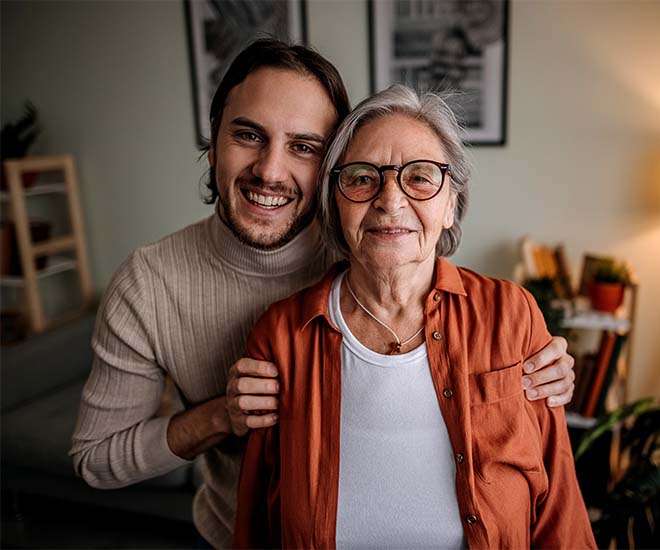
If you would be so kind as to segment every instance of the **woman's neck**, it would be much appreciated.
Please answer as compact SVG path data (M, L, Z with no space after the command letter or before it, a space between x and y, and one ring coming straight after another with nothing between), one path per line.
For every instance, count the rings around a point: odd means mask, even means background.
M400 267L390 270L364 265L352 259L350 270L347 274L341 292L341 306L343 315L352 333L367 347L380 353L390 353L397 339L382 323L388 326L397 336L400 342L404 342L415 334L423 326L423 313L425 301L432 284L435 266L434 261ZM421 344L424 340L422 332L407 344L400 347L399 352L407 352Z

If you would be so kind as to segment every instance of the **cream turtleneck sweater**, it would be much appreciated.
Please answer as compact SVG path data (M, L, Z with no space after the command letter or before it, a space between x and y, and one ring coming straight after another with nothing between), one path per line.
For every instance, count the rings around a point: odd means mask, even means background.
M152 244L137 249L118 270L106 291L98 313L92 344L95 356L91 373L83 391L79 416L71 451L77 472L91 485L101 488L118 488L168 472L188 462L171 452L165 438L170 417L154 417L160 403L166 373L171 376L185 402L193 405L225 393L228 369L243 354L245 341L255 322L269 305L318 280L333 260L321 243L318 227L313 223L285 246L273 251L260 251L241 243L216 214ZM230 545L235 508L235 496L241 453L236 437L230 437L204 454L204 483L195 497L194 518L198 530L216 548Z

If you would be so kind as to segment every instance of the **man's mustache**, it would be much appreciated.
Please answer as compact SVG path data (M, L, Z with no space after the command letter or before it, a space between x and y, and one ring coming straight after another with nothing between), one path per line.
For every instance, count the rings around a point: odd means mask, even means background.
M296 196L300 195L300 191L297 189L281 183L276 183L268 184L259 178L253 177L241 177L237 179L237 183L240 187L255 191L263 190L271 193L292 196Z

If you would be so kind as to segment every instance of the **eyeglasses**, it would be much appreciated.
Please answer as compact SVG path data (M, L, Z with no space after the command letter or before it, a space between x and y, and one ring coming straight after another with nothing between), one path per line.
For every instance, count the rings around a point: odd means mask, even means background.
M420 201L429 200L436 196L442 189L446 173L451 173L450 165L429 160L414 160L402 165L384 165L379 167L367 162L353 162L333 168L330 172L330 176L344 197L353 202L359 203L371 201L380 194L384 181L384 171L393 170L397 173L397 181L404 194L412 199Z

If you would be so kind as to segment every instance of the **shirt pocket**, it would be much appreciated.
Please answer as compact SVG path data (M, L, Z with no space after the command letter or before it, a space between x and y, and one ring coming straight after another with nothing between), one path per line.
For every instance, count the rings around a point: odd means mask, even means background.
M476 474L486 483L490 483L495 479L523 477L528 473L542 471L542 451L539 444L538 435L534 428L535 419L526 404L521 383L523 362L521 361L510 367L469 375L471 425L473 450Z

